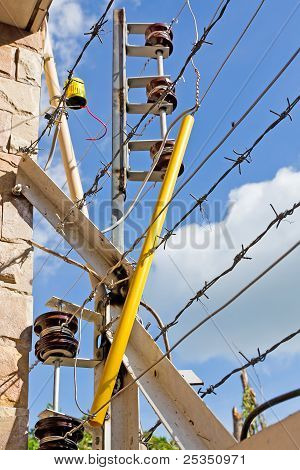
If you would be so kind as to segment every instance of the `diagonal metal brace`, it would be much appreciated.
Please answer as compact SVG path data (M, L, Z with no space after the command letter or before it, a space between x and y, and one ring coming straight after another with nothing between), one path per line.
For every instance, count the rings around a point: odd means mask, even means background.
M18 169L16 185L21 189L21 193L47 220L92 268L98 273L100 277L105 276L108 270L114 266L121 258L121 254L117 249L79 209L40 167L37 163L25 155L21 160ZM131 265L124 259L120 268L116 271L107 276L105 283L108 286L117 281L130 276L133 270Z

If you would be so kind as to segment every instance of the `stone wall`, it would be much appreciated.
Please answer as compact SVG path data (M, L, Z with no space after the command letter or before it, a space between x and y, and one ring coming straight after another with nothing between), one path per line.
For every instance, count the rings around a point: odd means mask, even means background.
M19 158L16 154L20 147L24 147L36 139L38 132L38 119L28 120L39 113L39 109L42 63L42 42L41 33L30 34L8 25L0 24L0 449L27 449L28 403L28 358L31 347L32 317L32 273L33 255L31 247L26 241L32 238L32 206L22 197L14 197L11 192L15 182Z

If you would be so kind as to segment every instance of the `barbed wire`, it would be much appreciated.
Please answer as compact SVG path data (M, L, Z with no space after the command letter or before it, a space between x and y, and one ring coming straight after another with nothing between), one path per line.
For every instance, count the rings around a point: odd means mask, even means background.
M251 154L258 144L262 141L264 137L274 129L284 120L288 117L292 122L292 118L290 114L293 109L300 101L300 96L299 94L291 104L287 97L287 107L280 114L271 110L269 111L275 115L280 116L267 127L247 150L242 153L238 153L234 149L233 153L238 157L235 159L225 157L225 159L233 162L233 163L210 188L207 192L200 197L197 198L192 196L196 201L192 208L181 217L171 229L167 229L167 233L160 240L155 249L158 249L162 244L166 248L166 243L170 237L174 235L174 232L189 215L198 207L201 209L203 204L217 187L237 166L240 174L241 174L241 166L243 162L252 163Z
M201 387L198 391L198 395L199 393L202 398L210 394L216 394L215 389L221 386L227 381L235 374L251 366L253 367L260 362L263 362L267 356L277 349L283 344L291 340L300 333L300 329L290 334L279 341L269 348L263 353L261 353L259 348L257 348L258 354L254 357L249 360L242 352L239 352L243 358L248 362L240 367L234 369L227 374L214 385L211 385L204 390L203 391Z
M204 324L229 306L233 303L244 293L263 278L268 273L278 265L282 261L300 246L300 241L298 241L281 255L259 274L248 283L226 302L220 307L207 316L176 341L169 351L161 355L159 359L142 372L132 381L115 394L92 415L94 417L104 408L138 381L151 370L167 357L168 353L173 351ZM88 422L90 418L85 418L80 424L69 431L62 438L65 439L84 426Z
M33 362L30 366L28 370L28 374L32 372L37 365L40 364L40 360L38 358L37 360Z
M196 293L176 315L172 321L165 326L164 331L168 331L168 330L176 325L183 314L195 301L199 301L201 297L205 296L207 298L206 292L222 278L234 270L237 265L243 260L249 260L253 259L247 256L246 256L250 249L260 242L271 229L276 225L276 228L278 228L282 221L294 213L294 211L300 207L300 200L297 204L295 202L291 208L279 213L276 212L272 205L271 206L275 212L276 216L260 234L245 247L242 244L242 248L240 252L236 254L230 267L229 267L210 281L209 282L205 282L203 287L199 290ZM163 333L162 330L159 335L155 339L156 342Z

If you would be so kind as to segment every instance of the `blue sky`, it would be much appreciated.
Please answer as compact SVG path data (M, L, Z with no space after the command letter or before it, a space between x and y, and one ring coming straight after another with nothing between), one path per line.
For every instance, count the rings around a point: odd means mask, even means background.
M250 241L274 218L268 203L274 203L278 210L286 209L299 199L300 170L299 105L293 112L293 122L285 121L265 139L254 152L252 164L244 166L241 176L235 171L217 188L207 205L209 221L196 212L178 232L176 239L167 250L158 250L144 298L155 307L165 321L171 318L203 283L219 272L230 263L242 244ZM266 0L258 16L215 83L196 116L196 121L186 157L184 178L218 142L287 61L299 45L300 2L296 0ZM193 369L210 386L239 363L228 347L235 351L242 350L248 357L256 354L257 346L263 350L299 327L296 295L299 276L296 253L216 320L228 344L221 338L214 325L208 325L173 354L178 369ZM85 138L98 132L98 125L83 110L70 113L69 123L77 159L82 161L80 169L84 187L88 188L101 162L111 160L111 93L112 25L110 20L106 25L102 44L96 39L88 49L76 72L85 82L90 108L110 125L108 136L101 143L89 145ZM224 157L233 157L233 150L244 151L275 118L268 110L282 111L286 105L286 98L294 99L299 92L299 59L297 59L244 122L182 192L170 210L165 226L171 227L193 202L190 194L201 196L230 164ZM202 315L219 305L298 239L300 214L294 213L291 224L284 224L251 253L254 259L212 290L203 310L199 303L189 310L180 324L170 333L171 343L186 331ZM87 37L83 35L103 11L104 2L54 0L50 17L50 29L61 80L66 79L67 71ZM34 311L36 317L45 311L44 303L53 295L81 304L90 289L88 278L76 269L35 252ZM206 89L212 77L260 2L232 0L227 12L208 38L214 45L204 46L196 57L195 62L201 73L201 94ZM249 372L259 402L299 386L300 340L296 339ZM171 22L184 0L157 2L129 0L116 3L125 7L128 22ZM194 38L193 20L186 7L174 29L174 53L165 63L165 72L175 77L192 46ZM30 425L35 423L38 414L52 398L51 367L39 365L30 375ZM207 397L206 402L226 426L231 429L231 408L241 402L240 378L236 376L219 389L218 395ZM126 224L126 241L127 247L146 226L157 192L156 187L143 200ZM102 228L109 225L110 180L90 206L91 218ZM177 87L178 113L194 103L195 81L193 69L189 67ZM80 417L73 398L72 370L65 368L61 378L61 411ZM85 410L91 406L93 391L92 371L79 371L79 401ZM35 214L35 238L53 249L60 240L52 229ZM201 33L219 2L191 0ZM266 414L267 421L271 423L299 408L299 400L294 400ZM60 186L64 183L64 177L58 150L49 173ZM84 331L81 356L88 357L92 351L92 331L88 325ZM137 168L149 169L150 161L148 154L131 155L131 166ZM141 414L144 429L156 421L153 413L142 399ZM128 58L128 76L138 75L145 60ZM159 137L159 124L156 119L145 133L145 138ZM45 139L41 144L40 162L46 159L50 139ZM129 183L127 201L134 196L138 185ZM68 250L68 246L62 242L57 248L62 254ZM147 75L155 72L155 64L150 63L146 70ZM130 98L141 101L146 97L140 92ZM129 123L134 125L136 117L130 116ZM150 319L140 311L146 322ZM42 93L44 104L46 94L44 89ZM180 275L173 263L181 270Z

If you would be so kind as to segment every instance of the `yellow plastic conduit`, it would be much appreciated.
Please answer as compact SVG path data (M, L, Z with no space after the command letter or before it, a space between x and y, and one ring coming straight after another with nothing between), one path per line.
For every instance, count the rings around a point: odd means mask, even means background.
M152 218L152 224L147 233L137 266L132 278L127 296L123 308L119 323L99 383L91 410L91 414L95 414L95 417L90 420L90 424L94 426L98 426L103 424L107 410L109 404L105 405L111 398L115 383L130 336L146 283L152 262L154 253L153 249L157 242L158 237L161 233L167 212L167 208L162 210L170 200L172 196L180 168L188 143L194 122L194 118L190 115L184 118L181 125L175 144L173 152L163 181L161 189Z

